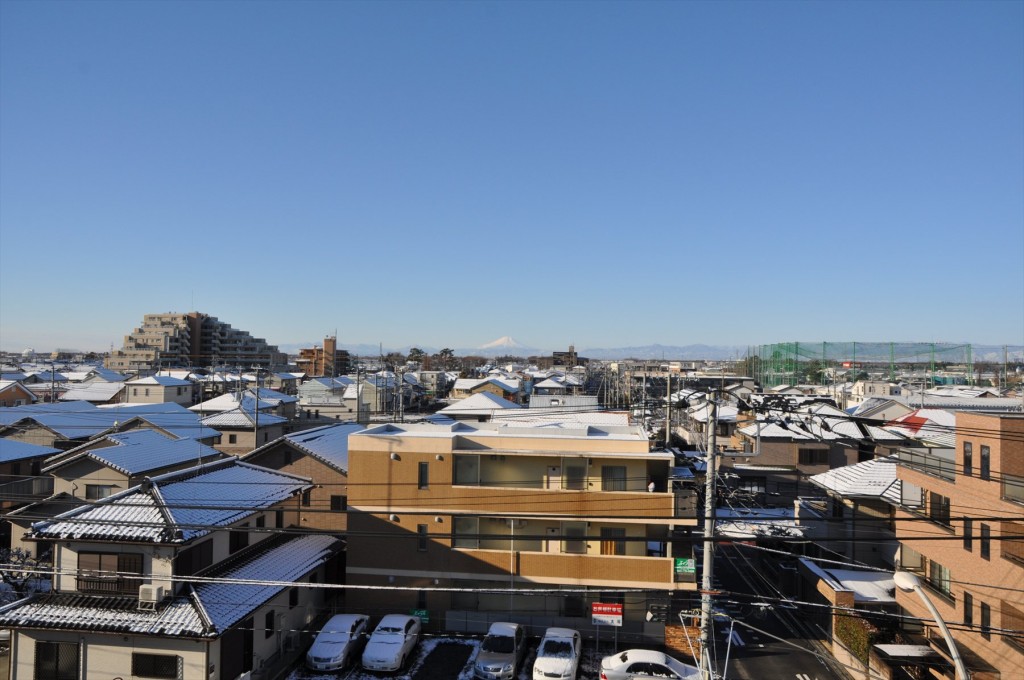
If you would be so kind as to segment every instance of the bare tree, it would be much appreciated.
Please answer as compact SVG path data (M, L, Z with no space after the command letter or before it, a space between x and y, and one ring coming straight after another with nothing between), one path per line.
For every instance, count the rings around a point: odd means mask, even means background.
M20 548L0 550L0 579L8 587L0 598L6 597L14 600L23 598L36 591L40 590L40 583L45 580L48 574L49 561L40 559L29 551Z

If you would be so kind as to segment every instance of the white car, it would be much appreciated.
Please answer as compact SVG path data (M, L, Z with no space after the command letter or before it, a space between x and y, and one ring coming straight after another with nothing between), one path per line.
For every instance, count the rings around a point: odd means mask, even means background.
M380 621L370 637L362 654L362 667L367 670L376 671L396 671L403 667L418 642L421 630L421 625L419 617L393 614L386 616Z
M575 630L564 628L548 628L545 633L540 643L534 663L532 677L536 680L542 680L550 678L561 680L571 680L576 677L580 660L582 646L580 633Z
M627 680L649 678L680 680L697 680L701 677L700 670L693 666L682 663L664 653L650 650L631 649L603 658L601 663L600 680Z
M306 656L306 664L309 669L320 671L335 671L343 669L352 661L358 657L359 651L365 643L369 625L369 616L358 614L340 614L334 616L326 622L316 637Z

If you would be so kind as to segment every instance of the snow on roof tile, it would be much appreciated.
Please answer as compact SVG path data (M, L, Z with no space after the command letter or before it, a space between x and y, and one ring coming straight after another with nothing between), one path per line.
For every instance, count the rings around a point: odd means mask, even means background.
M136 597L102 597L69 593L50 593L14 603L0 609L0 626L6 627L87 630L115 633L188 637L199 637L212 634L204 625L195 602L185 597L175 598L153 611L139 610Z
M350 434L361 431L366 428L356 423L339 423L303 431L295 434L286 435L284 439L297 448L341 471L347 473L348 465L348 438Z
M170 376L165 376L157 375L128 381L128 385L158 385L164 387L172 387L187 386L192 385L190 381Z
M93 383L85 384L73 387L67 390L64 394L60 395L59 399L63 401L74 401L78 400L89 401L108 401L124 389L124 384L120 382L106 382L101 381Z
M874 459L830 470L810 477L811 483L845 497L861 497L884 498L895 503L900 502L900 483L897 477L897 461L895 457L887 457Z
M220 452L193 439L171 439L154 430L142 429L107 435L103 438L115 445L81 451L81 454L63 458L59 462L44 469L43 472L48 472L83 457L88 457L102 464L107 465L127 475L136 475L204 459L222 457ZM94 443L90 441L86 446Z
M205 426L216 428L253 428L257 422L252 409L237 408L232 410L216 413L201 419L201 423ZM258 417L258 425L263 426L277 425L288 422L287 418L261 412Z
M32 532L36 537L58 539L90 539L147 542L184 542L206 534L215 527L231 525L293 496L310 487L310 480L230 459L154 477L150 482L33 525Z
M486 415L496 410L511 409L522 409L521 405L516 404L490 392L480 392L464 399L459 400L440 410L437 412L448 415L461 414L469 415L473 414Z

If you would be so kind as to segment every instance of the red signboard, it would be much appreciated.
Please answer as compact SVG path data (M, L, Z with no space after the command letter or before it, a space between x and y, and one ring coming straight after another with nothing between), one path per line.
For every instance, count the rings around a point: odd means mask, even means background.
M612 603L592 603L592 625L601 625L622 626L623 614L623 605Z

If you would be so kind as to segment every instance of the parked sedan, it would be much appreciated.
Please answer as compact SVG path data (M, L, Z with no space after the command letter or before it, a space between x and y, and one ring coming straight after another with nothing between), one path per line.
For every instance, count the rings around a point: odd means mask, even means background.
M357 657L365 641L370 619L366 615L356 614L338 614L328 620L316 637L306 656L306 664L308 668L318 671L335 671L343 669Z
M647 678L682 680L698 680L701 674L698 668L682 663L663 653L651 650L631 649L602 658L600 676L601 680L629 680Z
M533 680L543 680L549 678L564 680L571 680L576 677L581 654L581 636L578 631L565 628L548 628L541 640L533 667Z
M362 654L362 665L364 669L375 671L395 671L403 667L418 642L421 630L421 624L419 618L412 616L393 614L384 617L372 633Z
M517 623L498 622L492 624L479 649L474 666L474 678L485 680L515 680L526 649L525 629Z

